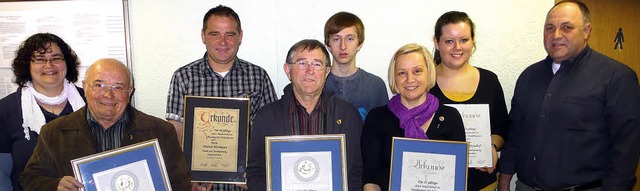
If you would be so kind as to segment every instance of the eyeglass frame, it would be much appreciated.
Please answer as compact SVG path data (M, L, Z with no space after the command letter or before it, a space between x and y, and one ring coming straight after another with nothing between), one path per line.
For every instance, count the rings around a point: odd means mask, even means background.
M299 61L287 63L290 65L294 65L298 70L306 70L310 67L317 71L321 71L331 66L328 66L324 63L323 62L315 61L310 62L303 60L299 60ZM322 67L320 68L316 68L314 64L312 63L321 63L318 65ZM301 64L304 64L304 67L301 67Z
M35 64L40 65L44 65L48 63L55 64L59 64L64 63L65 59L64 57L54 57L49 59L42 57L37 57L35 58L31 58L31 61Z
M122 90L117 89L119 85L109 85L100 83L96 83L90 84L89 82L83 81L83 83L86 83L92 91L100 92L101 93L105 93L109 91L109 89L112 93L116 94L117 93L122 94L131 92L134 89L130 87L127 89L124 88L124 85L122 85ZM97 87L97 91L96 89Z

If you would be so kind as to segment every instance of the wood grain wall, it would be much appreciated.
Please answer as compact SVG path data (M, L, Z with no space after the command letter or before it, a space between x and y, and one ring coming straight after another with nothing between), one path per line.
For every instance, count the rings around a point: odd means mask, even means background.
M590 8L592 28L591 36L589 40L589 45L599 52L604 54L629 66L635 70L637 75L640 71L640 24L637 23L640 21L640 1L636 0L613 0L609 1L593 0L582 0ZM614 40L619 27L623 28L624 36L624 49L614 50Z

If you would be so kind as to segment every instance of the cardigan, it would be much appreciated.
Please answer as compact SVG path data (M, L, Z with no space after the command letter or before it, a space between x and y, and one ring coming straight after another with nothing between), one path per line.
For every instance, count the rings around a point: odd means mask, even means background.
M501 136L505 141L507 140L508 124L509 121L503 90L496 74L488 70L477 67L480 77L476 91L470 99L460 102L454 101L445 96L437 83L430 91L433 95L437 97L442 104L489 104L490 120L490 126L491 134ZM490 174L479 170L475 168L468 168L467 189L470 190L480 190L488 186L497 181L497 170Z
M249 142L249 157L247 170L248 188L252 191L266 190L265 136L282 136L291 134L291 118L287 111L291 100L295 99L290 85L284 89L285 93L281 99L275 102L268 104L259 110L255 119ZM343 100L338 98L326 89L324 89L320 98L324 101L326 111L325 134L345 134L346 140L346 146L348 181L349 190L355 191L362 190L362 159L360 149L360 138L362 127L362 119L354 106Z
M38 139L38 133L32 130L29 133L30 139L26 139L24 129L22 126L23 122L22 109L21 104L22 88L18 88L16 92L10 94L0 100L0 128L0 153L10 153L13 161L11 175L11 182L13 186L13 190L18 191L22 190L20 183L19 177L31 155ZM67 103L66 108L59 114L62 116L73 112L70 103ZM48 114L44 111L46 123L56 118L54 114ZM83 88L76 87L83 100L85 99Z
M371 110L365 120L362 132L361 143L363 160L363 184L371 183L376 184L383 190L389 190L389 182L392 141L393 137L404 137L404 130L399 126L400 122L398 118L388 107L388 104ZM461 116L457 110L453 107L445 106L440 103L438 110L436 111L432 120L426 133L428 139L436 140L465 141L465 132Z

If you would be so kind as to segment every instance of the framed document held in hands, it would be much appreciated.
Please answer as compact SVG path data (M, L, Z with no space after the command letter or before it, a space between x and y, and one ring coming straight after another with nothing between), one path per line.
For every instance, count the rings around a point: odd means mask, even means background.
M345 137L342 133L338 135L304 135L282 136L275 136L265 137L266 169L267 191L273 191L324 190L348 190L347 178Z
M447 191L449 190L462 191L466 190L468 159L468 142L446 141L440 141L394 137L392 149L390 186L389 190L422 190Z
M74 175L84 186L84 190L91 191L126 190L155 190L159 191L166 190L172 190L161 151L157 138L152 140L130 145L80 158L71 161Z
M247 183L244 174L247 164L248 141L250 102L249 98L208 97L196 96L185 96L184 123L182 144L187 164L190 168L192 182L229 183Z

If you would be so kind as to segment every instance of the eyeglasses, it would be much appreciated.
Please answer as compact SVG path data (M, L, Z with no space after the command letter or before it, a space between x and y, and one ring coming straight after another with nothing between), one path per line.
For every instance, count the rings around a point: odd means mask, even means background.
M300 70L306 70L310 64L314 70L315 70L319 71L324 69L327 67L323 64L325 63L315 61L311 62L300 60L302 61L293 62L288 64L291 64L298 68Z
M35 58L31 60L36 64L41 65L47 64L45 63L50 62L53 64L58 64L62 63L65 59L62 57L56 57L49 59L44 58L42 57L38 57L40 58Z
M124 87L125 86L119 85L109 85L97 83L93 84L89 84L91 89L97 93L101 94L106 92L109 90L113 90L111 91L115 94L121 94L121 95L129 92L132 90Z

